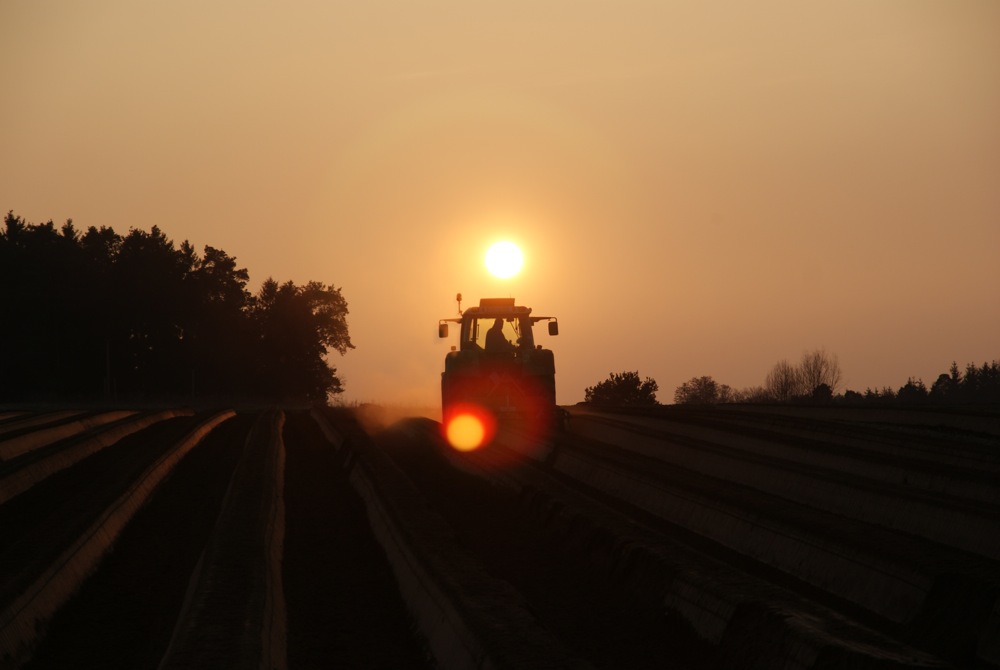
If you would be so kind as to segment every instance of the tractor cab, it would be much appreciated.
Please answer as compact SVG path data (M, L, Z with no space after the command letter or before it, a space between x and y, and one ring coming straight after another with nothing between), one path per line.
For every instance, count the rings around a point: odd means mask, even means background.
M451 322L460 326L458 347L453 346L445 359L445 369L442 375L442 404L445 417L453 407L473 405L482 408L496 417L514 416L525 417L535 421L550 421L556 410L553 352L535 343L533 326L540 321L548 321L548 335L558 335L558 321L552 316L533 316L531 307L516 305L514 298L485 298L477 305L459 311L461 317L439 320L439 338L448 337ZM461 308L461 293L457 299Z
M535 348L533 333L533 324L542 320L548 320L548 331L550 335L558 335L558 322L552 317L531 317L531 308L515 305L514 298L481 299L479 306L466 309L458 319L442 319L439 323L439 337L448 337L448 322L460 323L461 327L458 350L465 351L514 354Z

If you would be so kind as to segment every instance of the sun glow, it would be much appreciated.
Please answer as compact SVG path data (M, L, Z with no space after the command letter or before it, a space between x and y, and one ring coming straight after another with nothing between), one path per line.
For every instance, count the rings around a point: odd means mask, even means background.
M514 243L507 241L501 241L493 244L486 253L485 261L488 271L497 278L506 279L516 275L521 269L523 262L523 256L519 248Z

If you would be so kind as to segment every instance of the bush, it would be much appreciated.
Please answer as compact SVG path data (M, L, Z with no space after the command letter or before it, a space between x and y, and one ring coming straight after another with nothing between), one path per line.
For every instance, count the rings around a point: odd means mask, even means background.
M611 373L608 379L585 389L585 401L600 404L637 406L659 405L655 395L658 390L658 383L648 376L641 382L637 371L631 372Z

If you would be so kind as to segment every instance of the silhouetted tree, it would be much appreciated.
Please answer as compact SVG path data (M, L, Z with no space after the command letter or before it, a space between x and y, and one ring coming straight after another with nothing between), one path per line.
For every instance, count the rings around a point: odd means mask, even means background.
M921 379L917 379L909 378L906 384L902 386L896 394L896 398L900 403L907 404L916 404L925 402L928 397L928 391L924 383Z
M729 386L717 383L711 376L694 377L675 389L674 400L675 404L698 405L710 405L728 402L732 399L732 392Z
M184 395L230 395L259 398L324 400L343 386L323 357L331 349L343 354L352 346L346 322L347 304L339 290L313 281L301 287L268 280L256 298L246 290L249 274L222 250L206 246L202 257L187 240L178 247L156 226L148 232L133 228L124 238L108 227L91 227L81 236L70 219L58 231L52 221L35 226L8 211L0 237L0 285L11 288L0 293L0 400L102 396L168 398Z
M833 398L833 392L830 386L825 383L821 383L813 389L811 396L813 401L817 403L824 404L830 403Z
M821 348L805 352L798 367L802 389L806 393L812 393L819 387L823 385L827 386L831 394L836 391L840 384L842 375L839 364L838 357L834 354L827 353L825 349Z
M963 401L981 404L990 404L1000 402L1000 361L994 361L990 363L984 363L979 367L972 363L968 364L961 382L961 396Z
M259 334L262 360L266 363L258 368L258 384L271 389L281 398L299 397L315 401L325 401L328 395L342 392L341 383L334 370L324 358L327 350L332 348L342 354L353 347L349 337L346 319L347 305L338 288L330 287L318 282L310 282L300 287L288 282L280 286L271 277L263 283L250 312Z
M732 391L730 402L737 403L766 403L773 402L774 399L763 386L752 386Z
M799 365L792 365L786 359L776 363L765 379L764 388L768 395L778 402L786 402L795 398L815 398L815 390L824 385L829 388L831 398L841 381L842 375L837 356L829 354L823 348L804 352Z
M896 391L890 387L883 387L881 390L868 388L867 387L863 397L866 404L880 404L882 405L894 403L896 399Z
M591 387L585 388L585 401L599 404L620 405L657 405L656 394L658 390L658 383L648 376L641 382L637 371L626 372L609 374L609 378Z
M86 284L86 265L75 229L70 220L57 232L52 221L32 226L10 212L5 217L5 228L0 237L0 281L4 288L0 293L0 313L3 323L0 334L0 350L4 359L0 366L0 386L6 389L44 390L52 396L78 393L86 390L86 382L79 374L87 371L87 353L90 331L80 323L87 317L93 301Z
M854 405L863 403L864 399L863 395L855 391L851 390L847 390L843 395L843 400L848 404Z
M113 371L121 389L140 395L150 395L159 393L180 394L186 390L191 367L184 355L182 341L185 323L191 318L190 305L185 294L185 278L192 269L191 259L180 253L158 227L154 226L149 233L133 228L123 240L111 269L113 316L116 338L112 343L115 367Z
M932 385L929 391L929 399L936 404L945 404L955 402L957 391L957 386L953 381L951 376L946 373L941 373Z
M764 386L769 395L779 402L787 401L804 393L805 389L799 370L784 359L776 363L766 378Z
M185 240L181 247L182 253L190 257L191 271L185 276L185 293L188 297L190 314L183 327L182 338L188 353L190 364L190 382L192 391L200 395L214 395L237 394L242 388L248 392L251 378L249 361L254 361L256 340L248 312L251 296L246 289L249 277L246 269L237 267L235 258L216 248L205 246L204 257L199 257Z

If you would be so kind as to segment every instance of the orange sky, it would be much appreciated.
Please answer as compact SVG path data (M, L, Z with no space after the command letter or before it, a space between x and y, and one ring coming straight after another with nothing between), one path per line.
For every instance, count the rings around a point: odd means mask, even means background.
M611 372L636 370L659 381L662 402L692 376L708 375L735 388L760 384L775 362L821 346L838 355L848 388L895 386L914 375L929 384L951 364L1000 360L1000 4L994 0L740 0L690 1L327 2L5 0L0 6L0 206L34 222L72 218L78 226L160 227L175 240L223 248L249 270L254 291L265 278L321 281L343 288L356 349L335 360L351 401L435 404L447 342L436 339L437 319L454 315L456 291L472 305L481 297L509 296L561 321L559 338L539 338L556 351L558 402L571 404ZM489 243L509 237L525 250L525 269L513 280L490 279L482 263Z

